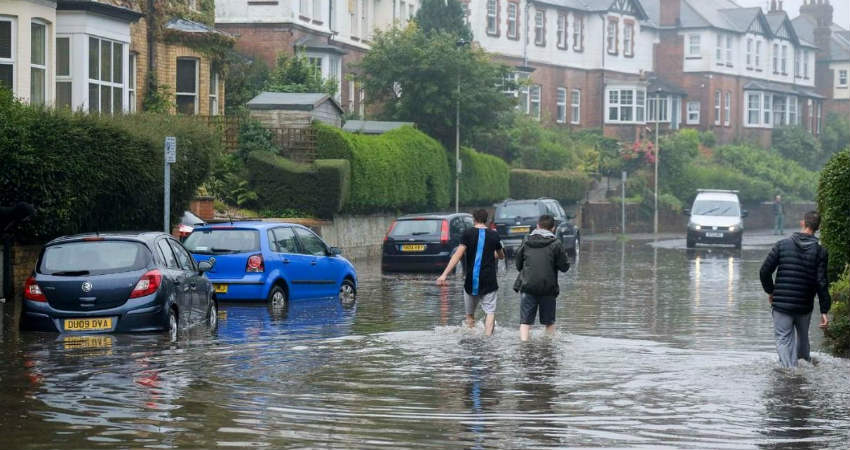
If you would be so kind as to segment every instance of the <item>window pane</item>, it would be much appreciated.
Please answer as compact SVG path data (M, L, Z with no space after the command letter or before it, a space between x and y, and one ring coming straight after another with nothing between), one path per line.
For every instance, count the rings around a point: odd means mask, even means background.
M114 114L120 114L123 110L123 89L116 86L113 90L113 108L112 110Z
M176 91L182 93L196 93L196 61L191 59L177 59L177 82Z
M10 64L0 64L0 86L8 89L12 89L13 71L13 66Z
M112 73L111 69L112 65L111 52L111 42L101 41L101 73L101 80L106 81L112 81Z
M177 105L177 111L182 114L193 115L195 114L195 96L191 95L176 95Z
M123 83L123 48L122 44L118 43L113 43L113 76L112 80L116 83Z
M56 66L57 76L70 76L70 39L66 37L56 39Z
M31 26L31 64L45 65L46 30L46 26L41 24L33 23Z
M135 92L129 90L128 95L128 108L129 112L136 112L136 99Z
M45 70L41 69L31 68L31 84L30 103L34 105L43 105L45 101Z
M128 89L136 89L136 55L130 55L129 59L128 74Z
M101 113L109 113L111 110L111 88L107 86L100 86L101 95L100 100L101 100L100 109Z
M99 40L93 38L89 38L89 79L99 80L99 57L100 53L99 46Z
M11 58L12 49L11 36L11 21L0 21L0 58Z
M99 101L99 86L93 83L89 83L89 112L98 112L100 104Z
M56 108L71 108L71 93L72 91L71 86L71 82L56 82Z
M213 71L210 72L209 94L212 95L217 95L217 74Z

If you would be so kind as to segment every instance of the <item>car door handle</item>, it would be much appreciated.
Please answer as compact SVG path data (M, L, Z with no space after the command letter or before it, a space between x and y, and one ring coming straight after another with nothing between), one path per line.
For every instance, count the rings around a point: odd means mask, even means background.
M283 264L289 264L290 262L290 260L286 258L283 258L282 261Z
M314 259L311 263L312 267L313 266L317 265L317 261L315 260Z

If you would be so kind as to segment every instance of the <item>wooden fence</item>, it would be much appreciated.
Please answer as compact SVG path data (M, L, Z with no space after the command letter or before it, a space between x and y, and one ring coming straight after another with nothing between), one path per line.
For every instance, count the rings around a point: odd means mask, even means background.
M281 127L277 128L267 128L271 133L273 143L281 156L300 162L313 162L316 158L316 142L317 134L315 128L311 127L302 128L298 127ZM239 144L238 139L241 120L238 116L195 116L200 120L215 130L220 134L225 151L230 152L236 152Z

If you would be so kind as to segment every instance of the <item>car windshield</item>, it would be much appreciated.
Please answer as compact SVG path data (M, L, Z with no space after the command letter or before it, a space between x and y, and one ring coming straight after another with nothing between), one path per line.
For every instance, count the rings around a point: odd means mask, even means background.
M540 215L537 203L514 203L501 206L497 208L496 217L498 219L504 219L520 217L525 218L536 218Z
M141 243L129 241L88 241L64 243L48 246L45 250L40 262L38 272L47 275L73 276L98 275L134 271L145 268L149 264L150 256L149 250Z
M740 215L739 203L731 201L707 200L699 200L694 203L692 210L692 215L715 216L731 216L736 217Z
M195 230L185 241L184 245L191 253L202 254L220 254L239 253L259 251L259 234L257 230L239 229L214 229Z
M427 220L405 220L397 221L390 234L392 236L431 235L436 235L441 233L442 220L438 219L431 219Z

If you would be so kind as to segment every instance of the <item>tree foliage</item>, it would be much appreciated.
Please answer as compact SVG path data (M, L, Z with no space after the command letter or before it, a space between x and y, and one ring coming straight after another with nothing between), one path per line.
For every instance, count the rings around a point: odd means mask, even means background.
M259 57L249 57L232 50L225 55L228 71L225 81L226 94L225 99L226 103L225 108L227 114L231 115L239 112L244 105L262 91L269 75L269 69L266 63Z
M303 52L298 51L296 55L292 56L282 52L278 55L275 66L271 70L265 83L264 90L272 92L297 93L326 93L331 96L336 94L338 80L333 79L323 80L320 70L307 59Z
M818 170L822 167L823 161L821 144L812 134L802 127L780 127L773 130L773 148L782 156L796 162L810 170Z
M818 208L821 215L821 230L822 242L829 252L829 269L833 280L841 272L850 261L850 206L850 148L833 156L822 171L818 187Z
M450 34L467 42L471 42L473 36L470 28L466 22L464 10L462 4L457 0L423 0L415 17L415 21L421 30L427 34L436 31Z
M846 117L833 113L827 116L822 133L820 137L823 157L821 162L824 164L834 155L850 146L850 120Z

